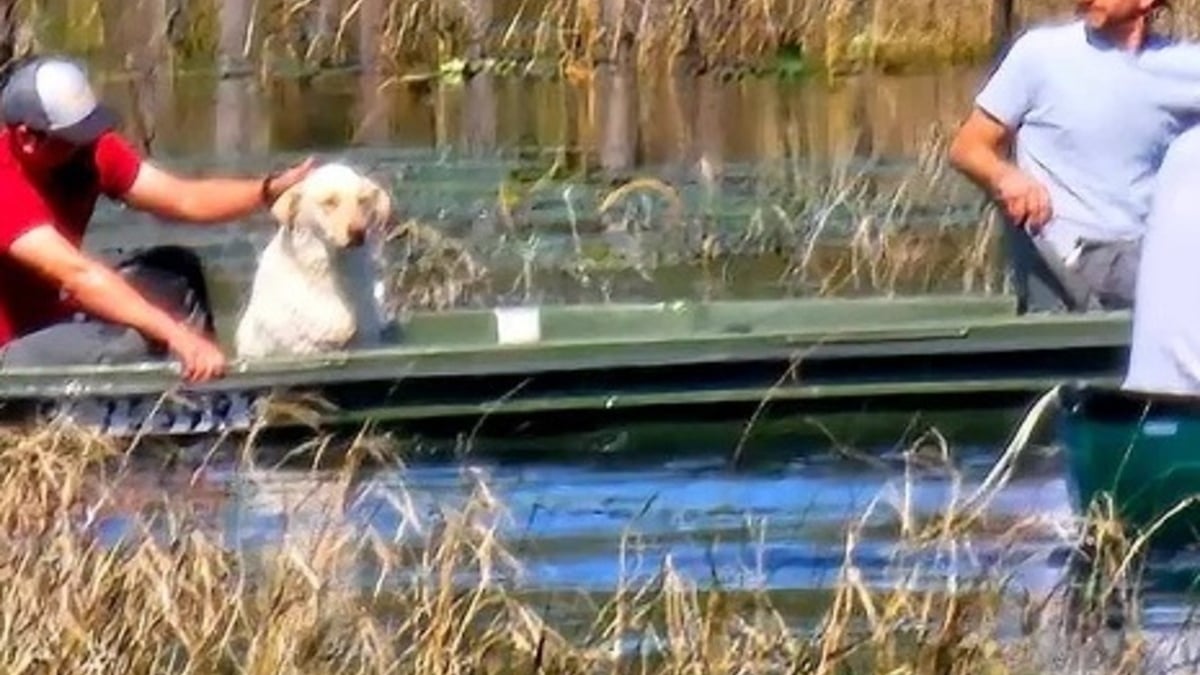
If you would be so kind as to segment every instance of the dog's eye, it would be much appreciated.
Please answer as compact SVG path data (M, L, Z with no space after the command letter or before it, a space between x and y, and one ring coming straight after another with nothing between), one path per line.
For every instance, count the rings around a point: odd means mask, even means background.
M338 204L338 200L336 196L330 196L321 200L320 205L327 209L332 209L336 208Z

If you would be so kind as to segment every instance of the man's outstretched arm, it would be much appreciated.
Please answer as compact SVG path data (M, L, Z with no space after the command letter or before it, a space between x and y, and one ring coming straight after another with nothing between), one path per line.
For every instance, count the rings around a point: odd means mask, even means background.
M142 162L136 178L122 198L128 205L164 218L200 224L221 223L246 217L269 205L277 197L304 177L312 168L314 161L310 158L270 178L203 177L199 178L182 177L147 161Z
M13 241L8 250L9 257L53 282L67 293L89 313L110 322L130 326L152 339L162 342L182 361L184 378L193 381L206 380L223 375L226 368L226 359L217 345L149 302L121 276L102 262L90 257L60 235L54 227L48 224L31 228Z

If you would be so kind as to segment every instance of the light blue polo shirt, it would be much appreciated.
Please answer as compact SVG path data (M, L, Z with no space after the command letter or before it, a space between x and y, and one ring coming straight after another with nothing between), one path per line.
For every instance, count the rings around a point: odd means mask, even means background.
M1200 126L1194 126L1180 135L1169 148L1158 175L1157 187L1142 248L1133 313L1133 327L1130 360L1124 387L1131 390L1188 395L1200 395Z
M1054 215L1041 234L1065 258L1080 238L1105 240L1135 239L1142 235L1152 196L1154 177L1169 143L1200 110L1200 50L1155 39L1137 54L1114 47L1093 35L1082 21L1030 29L1014 42L1007 55L976 98L977 106L1016 130L1015 162L1047 187Z

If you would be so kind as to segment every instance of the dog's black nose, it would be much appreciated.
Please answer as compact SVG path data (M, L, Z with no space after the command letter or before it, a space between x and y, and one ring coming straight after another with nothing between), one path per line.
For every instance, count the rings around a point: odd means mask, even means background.
M348 244L352 247L357 247L362 245L365 240L365 231L361 230L350 230L348 233Z

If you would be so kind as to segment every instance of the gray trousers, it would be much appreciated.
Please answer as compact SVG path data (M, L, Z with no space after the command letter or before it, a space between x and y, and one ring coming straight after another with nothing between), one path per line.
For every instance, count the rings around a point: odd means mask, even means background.
M1069 268L1048 244L1040 243L1018 228L1005 226L1004 230L1018 303L1018 312L1076 312L1129 309L1133 305L1141 246L1141 241L1081 241L1077 262Z
M84 316L71 321L55 324L18 338L0 349L0 368L18 367L112 364L160 359L166 356L166 346L148 339L132 328ZM215 330L203 269L198 257L192 251L176 246L161 246L144 250L116 263L117 270L148 299L175 317L212 336Z

